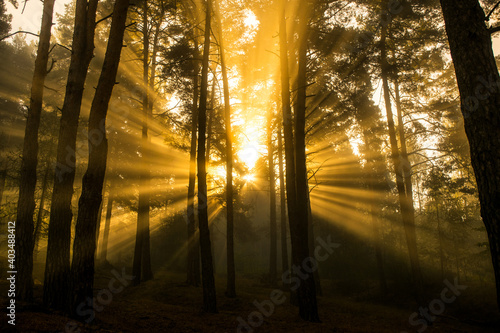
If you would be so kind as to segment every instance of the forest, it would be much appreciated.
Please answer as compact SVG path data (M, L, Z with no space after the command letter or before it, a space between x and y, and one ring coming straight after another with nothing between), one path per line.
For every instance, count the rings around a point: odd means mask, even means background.
M494 0L51 0L40 1L0 0L0 274L1 332L321 332L500 332L500 80L496 40L500 31L500 1ZM19 29L13 23L20 11L38 30Z

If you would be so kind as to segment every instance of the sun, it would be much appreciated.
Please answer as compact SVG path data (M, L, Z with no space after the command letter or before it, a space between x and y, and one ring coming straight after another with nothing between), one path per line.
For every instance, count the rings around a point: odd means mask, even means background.
M251 170L254 168L257 161L259 157L259 148L257 143L252 141L251 141L249 142L248 142L239 149L237 153L239 160L240 160L246 165L249 170Z
M256 29L259 25L260 23L253 11L252 11L248 9L244 12L245 17L243 21L244 24L247 28L252 29Z
M254 174L250 174L250 173L242 177L243 180L248 183L254 183L256 179L256 176Z
M247 111L246 116L238 116L240 125L236 147L236 153L238 160L244 163L250 173L254 169L255 165L266 149L262 142L263 132L262 128L266 125L259 122L261 121L251 120L247 118L249 114L255 114L251 111Z

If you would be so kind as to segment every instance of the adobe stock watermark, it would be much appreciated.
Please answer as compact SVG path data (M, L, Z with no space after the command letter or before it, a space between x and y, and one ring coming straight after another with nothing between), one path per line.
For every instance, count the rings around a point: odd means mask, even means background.
M282 281L287 284L290 284L290 291L296 291L299 287L301 282L307 280L318 268L318 262L322 262L328 259L333 252L335 248L339 248L340 244L332 242L330 235L325 240L320 237L316 239L319 245L314 249L314 257L309 257L303 260L300 266L292 265L292 268L282 274ZM254 300L252 304L256 307L256 311L251 312L245 321L242 317L237 317L238 325L236 333L253 333L254 329L261 326L264 321L264 317L270 317L274 312L277 305L283 304L286 300L286 296L281 289L276 289L271 291L268 299L261 302Z
M446 309L446 304L451 304L461 295L461 291L467 289L467 285L460 285L458 282L458 278L455 277L453 285L446 278L443 283L447 286L441 290L440 297L429 302L428 307L420 307L418 311L413 313L409 317L409 324L412 326L420 326L417 330L418 333L424 332L430 324L434 322L436 318L435 316L441 315ZM401 333L409 333L405 331L401 331Z
M113 295L120 293L128 286L135 276L127 275L123 267L121 274L117 271L113 269L111 272L114 277L110 279L107 288L100 290L94 298L87 298L87 300L79 304L76 309L76 314L81 318L88 317L83 321L87 324L91 323L95 318L95 312L102 312L105 306L109 305L113 299ZM66 324L65 333L72 333L70 332L78 333L82 331L78 326L78 322L71 321Z

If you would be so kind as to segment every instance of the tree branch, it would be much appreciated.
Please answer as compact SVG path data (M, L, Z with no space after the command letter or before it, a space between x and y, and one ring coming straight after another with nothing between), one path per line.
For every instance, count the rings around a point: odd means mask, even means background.
M17 34L24 33L24 34L28 34L32 35L36 37L39 37L39 35L28 31L17 31L13 33L12 33L0 38L0 41L4 41L3 40L13 36Z
M49 74L52 70L53 69L55 64L57 61L54 59L53 58L50 66L48 70L47 69L47 74Z
M96 26L97 25L102 22L113 16L113 12L108 15L102 18L96 22Z
M47 87L49 86L44 85L45 90L46 89L57 93L59 91L53 88Z
M51 54L51 53L56 46L58 46L69 51L71 54L72 52L72 50L68 47L57 43L56 45L55 43L49 51L49 54Z
M490 35L500 31L500 26L496 26L498 27L489 28L488 31L490 34Z
M487 16L486 16L485 20L488 21L489 21L490 18L493 13L498 7L500 4L500 0L491 10Z

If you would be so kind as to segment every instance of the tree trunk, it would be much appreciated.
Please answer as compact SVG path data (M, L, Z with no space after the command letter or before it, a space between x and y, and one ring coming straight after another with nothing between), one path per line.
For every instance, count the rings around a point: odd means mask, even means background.
M498 204L500 200L500 135L500 117L498 113L500 106L500 78L492 49L491 37L485 23L485 16L478 0L465 0L461 1L441 0L441 4L446 25L452 58L455 66L456 76L461 98L461 108L464 119L465 130L469 141L472 163L478 188L482 216L488 235L493 266L495 274L497 291L497 300L500 307L500 208Z
M197 147L198 115L199 91L199 83L200 59L198 37L197 31L200 30L196 24L192 35L194 42L194 46L193 59L194 63L193 84L193 94L191 140L190 163L189 179L187 205L187 218L188 240L188 256L187 283L196 286L200 285L200 252L199 231L195 207L195 189L197 165L196 156ZM190 11L190 18L195 22L201 22L200 14L201 10L198 10L198 0L193 7L195 11Z
M93 299L94 263L96 248L96 232L106 169L108 145L105 125L109 102L111 97L117 74L126 23L129 0L116 0L114 7L107 48L102 69L90 111L88 133L89 157L87 170L82 180L82 191L79 201L78 213L75 231L75 237L73 249L73 257L71 269L71 288L72 292L71 303L71 310L76 318L83 319L88 315L86 310L82 314L77 307Z
M406 197L407 205L409 210L408 215L409 215L408 220L413 227L413 233L415 233L415 223L414 219L415 213L413 195L413 187L411 173L411 165L408 157L406 141L402 111L400 97L400 92L397 74L394 81L395 97L398 122L398 129L401 148L400 159L400 167L404 180ZM421 285L423 291L423 279L421 273L418 277L421 281L416 283ZM416 245L416 235L412 236L413 239L414 237ZM418 257L417 253L417 262L419 262Z
M210 165L210 157L212 145L211 144L213 132L212 133L213 124L213 120L215 116L214 112L215 92L215 77L212 80L210 103L207 102L207 116L208 120L206 138L206 154L205 163L207 170ZM214 224L210 220L211 213L210 206L207 199L207 211L209 227L209 231L211 236L211 252L212 258L215 258L215 237ZM216 274L217 266L215 262L213 265L213 273ZM207 190L208 193L208 187Z
M310 196L310 191L308 194L307 209L308 207L308 240L309 252L310 254L314 254L315 249L314 224L312 212ZM316 291L317 295L322 296L323 294L321 285L321 281L319 273L319 266L318 269L314 270L313 273L316 289Z
M157 64L158 44L160 33L161 24L163 23L163 19L165 10L163 1L160 1L160 6L161 6L159 18L158 22L156 22L155 31L153 37L153 46L151 60L151 77L149 81L149 91L154 95L149 100L148 106L149 110L149 113L152 117L155 101L155 84Z
M296 203L297 199L295 183L295 160L293 130L293 122L290 101L290 91L287 34L285 12L286 7L284 0L282 3L282 12L280 16L279 38L280 48L280 62L282 111L284 139L285 153L285 160L286 178L285 182L288 217L290 228L291 240L292 246L291 251L292 263L294 266L297 255L297 248L293 246L295 232L292 235L292 226L296 226L297 212ZM292 304L298 303L296 289L291 290L290 300ZM284 284L289 284L292 279L284 279Z
M207 0L206 5L205 34L204 49L202 65L202 73L200 95L200 105L198 115L199 128L198 147L198 159L197 163L198 173L198 212L200 235L200 241L202 272L203 300L203 310L206 312L217 313L215 282L214 278L209 226L208 227L207 193L206 170L206 126L208 82L208 78L211 26L211 10L212 12L211 0Z
M297 251L293 250L294 255L293 261L295 266L300 267L305 264L308 258L310 258L308 240L308 188L307 179L305 129L307 75L308 23L311 6L308 1L299 3L299 16L298 33L299 37L298 46L298 57L297 96L295 111L295 159L296 195L297 217L294 221L290 220L290 228L292 239L292 249L295 247ZM315 322L319 322L319 317L317 308L316 289L313 273L305 272L304 277L299 286L298 290L299 312L301 317L305 320Z
M286 209L285 185L285 181L283 165L283 148L281 127L278 125L278 158L279 168L280 190L280 228L281 233L280 235L281 249L282 271L282 275L289 270L288 246L287 246ZM285 289L289 289L289 284L283 281L283 285Z
M212 143L211 142L213 134L212 129L213 131L213 122L215 115L215 111L214 107L215 103L215 85L216 81L214 76L212 82L210 102L210 103L207 110L207 116L208 120L206 138L206 161L207 169L210 164L211 145Z
M227 285L225 295L228 297L236 297L235 282L234 242L234 218L233 195L233 148L232 143L233 141L231 123L231 112L229 87L226 63L225 57L224 40L222 32L222 22L220 13L219 2L215 0L215 12L217 16L218 25L219 45L220 53L224 95L224 102L226 138L226 196L227 238Z
M370 202L370 210L373 238L373 244L375 252L375 259L376 259L380 291L382 295L386 294L388 289L383 261L382 246L382 239L380 233L380 220L377 207L381 205L381 201L379 198L381 192L383 188L380 181L382 173L378 171L377 163L382 163L373 155L380 151L380 147L374 148L369 139L368 131L364 130L363 133L363 139L365 143L368 166L367 165L369 181L368 182L368 189L373 196L373 198Z
M75 176L76 158L76 139L81 105L85 81L89 65L93 55L96 11L98 0L77 0L76 7L72 51L65 96L63 104L56 159L56 164L50 214L50 219L48 237L47 256L45 272L43 302L46 306L63 311L68 311L69 305L69 287L71 230L72 215L71 202L73 194L73 184Z
M97 257L97 253L100 243L99 245L100 229L102 217L103 204L103 200L101 200L101 203L99 207L97 219L96 234L96 255ZM103 188L102 197L104 197L105 191L105 186L107 182L105 176L103 183Z
M198 53L198 43L195 37L195 50L193 56L195 64L195 68L193 78L193 100L192 113L191 136L190 161L189 177L187 201L187 221L188 243L187 284L197 286L200 284L200 260L199 255L200 251L199 244L199 236L198 229L196 225L195 209L194 205L195 197L196 167L196 159L198 120L198 96L199 92L198 79L199 68Z
M142 104L143 104L142 136L141 145L141 166L139 178L138 212L137 219L136 243L134 248L133 271L134 279L132 284L137 285L142 281L147 281L153 277L150 259L150 243L149 226L150 196L149 192L150 184L150 169L149 161L150 147L148 135L149 109L149 45L148 18L148 1L143 1L143 25L142 29L143 39L143 81L144 87Z
M370 204L370 213L372 220L372 229L374 241L375 255L376 259L379 282L380 291L382 295L386 294L388 289L385 275L385 271L383 261L380 231L380 223L377 212L377 202L374 198ZM371 192L376 194L372 188Z
M20 173L19 195L17 208L16 231L16 266L10 270L17 270L17 288L16 297L17 301L26 301L31 302L33 298L33 281L32 277L33 265L33 254L34 240L33 236L34 226L33 220L35 207L34 195L36 186L36 174L38 154L38 133L43 102L44 84L47 73L47 66L49 54L54 0L45 0L43 8L42 23L32 83L30 103L26 124ZM3 184L6 179L3 175Z
M269 270L269 281L273 286L276 285L277 267L277 235L276 212L276 198L275 183L273 137L273 111L270 109L268 118L267 133L268 158L269 178L269 193L270 215L270 247Z
M96 234L96 248L98 248L99 244L100 228L102 216L103 203L102 205L103 200L101 200L101 203L99 207L97 219ZM103 184L103 191L102 196L103 198L105 189L106 179L104 179Z
M389 87L389 65L387 59L386 41L387 33L387 25L383 25L381 35L380 47L381 51L381 75L382 79L385 103L388 121L388 128L390 140L391 152L391 157L396 177L396 182L403 224L409 254L412 277L412 281L415 287L415 296L418 301L422 296L423 288L423 284L418 254L415 227L413 203L412 199L408 195L405 187L404 170L407 168L404 157L400 155L397 143L396 132L393 117Z
M458 245L458 241L454 231L450 234L452 234L453 247L455 259L455 264L457 280L459 281L461 280L460 271L459 258Z
M105 223L101 248L101 260L105 262L107 259L108 244L110 227L112 215L112 209L115 198L113 193L114 191L112 187L110 185L110 190L108 195L108 199L106 209Z
M158 22L155 22L156 24L153 40L152 54L151 59L151 71L149 83L148 108L148 117L152 118L155 102L155 85L157 64L158 44L161 26L162 25L165 12L165 5L163 1L160 1L161 8ZM150 230L150 222L149 215L150 205L149 194L148 197L147 223L145 225L143 259L143 267L142 274L145 281L152 279L153 275L151 264ZM145 160L147 163L148 174L146 175L147 187L147 192L151 188L150 184L151 176L149 171L151 167L150 155L151 151L151 141L148 137L147 148L147 152Z
M46 168L44 175L42 183L42 189L40 201L37 216L34 233L34 254L33 260L37 262L38 255L38 251L40 235L40 230L43 218L45 203L47 189L48 185L48 181L50 170L50 165L48 162Z
M413 187L411 176L411 165L409 161L407 150L405 132L402 111L401 106L399 86L397 76L394 81L395 91L395 96L397 113L398 123L398 129L401 147L401 164L404 177L406 194L407 198L412 209L413 215L414 215Z
M437 198L435 198L436 217L437 223L438 238L439 244L440 263L441 273L441 279L444 279L445 275L445 268L444 247L444 237L441 225L441 220L439 212L439 204L437 200Z

